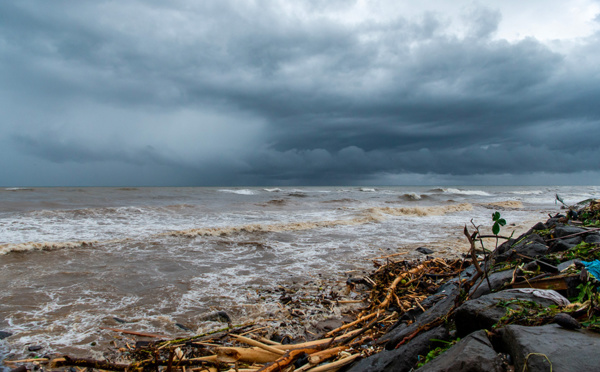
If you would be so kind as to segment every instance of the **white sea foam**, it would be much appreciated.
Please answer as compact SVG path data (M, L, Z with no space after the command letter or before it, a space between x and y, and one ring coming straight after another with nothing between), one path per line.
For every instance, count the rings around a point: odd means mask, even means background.
M271 192L279 192L283 191L282 189L278 188L265 188L264 191Z
M440 190L442 190L442 192L452 194L467 195L488 196L492 196L489 193L481 190L464 190L453 188L445 188Z
M248 189L220 189L219 192L227 193L231 193L241 195L255 195L255 191Z

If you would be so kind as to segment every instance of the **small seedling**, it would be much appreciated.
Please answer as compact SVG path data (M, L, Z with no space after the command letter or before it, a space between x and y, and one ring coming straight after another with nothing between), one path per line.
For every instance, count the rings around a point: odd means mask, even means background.
M497 210L492 216L492 221L493 219L494 223L492 227L492 231L494 235L498 235L500 231L500 227L506 225L506 220L502 218L500 214Z

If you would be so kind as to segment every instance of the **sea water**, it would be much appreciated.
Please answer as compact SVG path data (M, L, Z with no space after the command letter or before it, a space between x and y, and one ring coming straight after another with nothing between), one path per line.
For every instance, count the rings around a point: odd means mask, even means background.
M415 249L421 246L433 249L438 257L456 257L466 252L468 245L462 231L466 224L471 230L475 224L489 234L492 213L498 210L509 223L500 234L533 224L561 211L556 193L568 204L598 196L599 187L306 187L288 188L0 188L0 330L14 334L0 342L0 353L15 358L28 356L27 345L41 345L46 353L89 353L92 345L103 345L112 337L99 327L120 327L115 318L131 321L125 328L171 336L183 333L175 326L178 322L199 330L206 324L206 314L216 311L227 311L236 323L263 316L277 300L258 296L256 289L304 282L318 277L322 280L342 280L351 275L363 275L373 269L373 259L399 253L398 259L423 258Z

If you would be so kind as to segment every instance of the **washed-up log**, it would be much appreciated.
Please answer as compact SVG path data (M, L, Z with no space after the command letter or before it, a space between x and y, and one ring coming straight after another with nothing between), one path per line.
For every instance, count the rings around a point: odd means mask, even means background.
M270 346L255 340L239 335L232 334L231 337L234 337L237 341L253 346L260 348L272 353L277 354L283 355L285 352L272 346Z
M310 354L318 351L318 349L312 348L304 348L300 349L289 350L281 357L275 361L271 364L264 367L259 370L261 372L270 372L279 371L291 364L300 357L305 354Z
M269 352L260 348L255 347L251 348L233 347L220 347L215 349L217 355L216 359L221 362L228 363L233 363L239 361L249 363L257 363L262 364L276 361L282 355Z

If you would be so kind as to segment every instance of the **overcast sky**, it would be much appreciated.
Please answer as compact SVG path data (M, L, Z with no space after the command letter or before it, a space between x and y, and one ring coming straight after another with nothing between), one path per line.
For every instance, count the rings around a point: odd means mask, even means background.
M409 1L405 0L287 0L63 1L0 1L0 186L243 185L345 185L600 184L600 0Z

